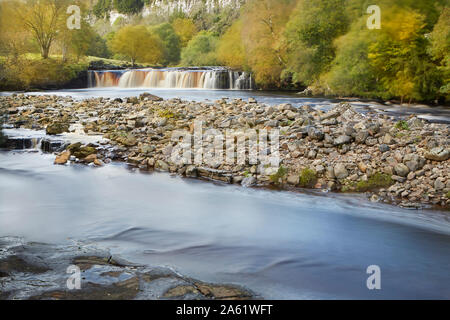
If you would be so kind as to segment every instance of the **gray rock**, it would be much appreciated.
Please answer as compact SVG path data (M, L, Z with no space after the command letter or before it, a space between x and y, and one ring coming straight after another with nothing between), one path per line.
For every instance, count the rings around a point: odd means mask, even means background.
M395 143L395 141L393 137L389 134L386 134L383 138L383 143L389 145L391 145Z
M185 175L186 173L186 177L196 178L198 175L197 168L195 166L191 165L187 167L186 170Z
M405 165L406 164L400 163L394 166L394 170L397 175L402 177L406 177L410 171L410 169Z
M344 179L348 177L349 175L349 174L344 164L340 163L338 163L334 168L334 174L337 179Z
M350 136L346 135L342 135L340 136L334 140L334 145L341 145L350 143L352 139Z
M394 175L391 176L392 180L402 183L406 181L406 178L400 176Z
M169 165L165 162L161 160L157 160L155 164L155 168L161 171L169 171Z
M430 151L425 153L425 158L429 160L438 161L445 161L449 159L450 157L450 150L445 148L441 146L442 147L438 147L434 148Z
M256 185L256 178L252 176L248 177L247 177L242 180L241 185L244 187L248 187L246 188Z
M266 125L267 126L272 128L276 128L279 127L279 122L276 120L271 120L267 122Z
M434 185L435 190L439 191L444 189L445 188L444 179L445 178L440 177L436 179Z
M379 146L379 150L383 153L388 152L386 151L390 151L390 147L386 144L382 144Z
M322 130L312 127L311 126L308 130L308 135L311 139L318 140L320 141L324 139L324 132L323 134Z
M299 175L297 174L292 174L290 175L289 175L287 179L287 183L291 185L298 185L299 183Z

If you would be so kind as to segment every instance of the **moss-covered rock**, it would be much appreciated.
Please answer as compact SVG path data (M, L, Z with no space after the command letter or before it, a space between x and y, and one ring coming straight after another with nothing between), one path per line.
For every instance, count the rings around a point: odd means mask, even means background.
M84 159L90 155L95 154L96 154L97 151L96 148L89 146L84 146L86 147L81 147L77 150L73 152L73 155L79 159Z
M360 192L365 192L388 187L394 184L394 180L392 179L391 175L383 173L376 173L371 176L365 181L362 180L356 183L355 187L355 191Z
M55 135L60 134L65 132L69 132L69 126L67 123L59 122L55 122L53 123L48 125L46 129L46 133L50 135Z

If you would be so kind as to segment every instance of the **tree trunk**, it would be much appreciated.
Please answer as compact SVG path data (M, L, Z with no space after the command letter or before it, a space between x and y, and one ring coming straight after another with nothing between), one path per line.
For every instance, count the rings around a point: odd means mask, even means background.
M49 46L43 46L41 49L41 54L43 59L48 59L49 55L49 48L50 50Z

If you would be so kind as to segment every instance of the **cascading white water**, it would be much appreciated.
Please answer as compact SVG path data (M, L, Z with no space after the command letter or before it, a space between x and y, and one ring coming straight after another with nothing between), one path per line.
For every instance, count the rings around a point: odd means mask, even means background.
M188 69L170 68L168 69L146 69L118 71L91 71L89 75L89 80L88 82L90 87L110 87L133 88L139 87L152 88L204 89L214 89L249 90L255 88L250 73L234 71L225 68L205 69Z

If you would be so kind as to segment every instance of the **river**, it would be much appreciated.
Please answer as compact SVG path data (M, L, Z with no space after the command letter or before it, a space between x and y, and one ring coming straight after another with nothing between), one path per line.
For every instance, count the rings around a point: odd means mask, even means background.
M112 253L134 262L157 266L169 266L184 274L207 281L244 285L265 298L284 299L345 299L450 298L450 224L447 213L436 211L411 211L380 204L373 204L361 197L260 190L184 179L160 173L146 174L131 170L121 164L112 164L98 169L79 165L57 166L52 165L54 156L35 152L4 152L0 153L0 236L22 236L25 240L59 244L75 241L110 249ZM366 286L366 267L377 264L381 269L381 290L369 291Z
M0 151L0 236L21 236L26 240L57 244L78 242L105 248L127 260L152 266L168 266L186 275L205 281L243 285L267 299L450 299L450 224L448 212L420 210L413 211L368 201L364 196L327 194L320 192L297 193L244 188L237 186L191 180L160 173L142 173L118 163L96 168L79 165L53 166L54 156L36 151ZM288 94L229 90L160 90L149 91L163 98L178 97L185 100L210 101L224 97L245 99L252 97L266 104L291 103L295 105L308 104L325 109L337 101L300 97ZM64 90L37 94L71 95L78 99L93 97L130 97L150 90L141 89L104 89ZM380 110L404 115L413 110L438 122L450 120L448 109L437 109L421 106L403 111L391 107L353 101L361 111ZM374 264L381 268L381 290L368 290L366 268Z

